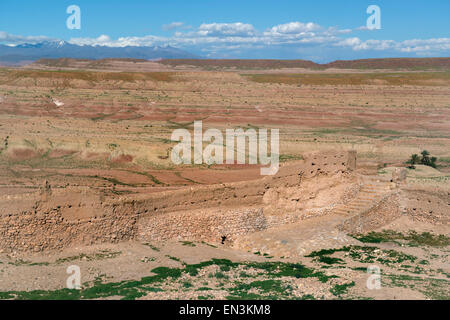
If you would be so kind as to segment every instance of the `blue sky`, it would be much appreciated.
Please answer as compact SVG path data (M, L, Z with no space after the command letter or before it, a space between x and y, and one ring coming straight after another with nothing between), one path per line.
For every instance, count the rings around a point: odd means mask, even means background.
M383 0L369 1L359 0L347 1L317 0L313 1L291 0L239 0L183 0L147 1L129 0L125 1L111 0L44 0L36 1L0 0L0 43L11 44L40 41L44 39L60 39L80 44L120 46L131 45L171 45L210 58L260 58L309 59L320 62L343 59L378 57L427 56L450 56L450 0ZM66 7L74 4L81 8L81 30L71 30L66 27ZM369 5L378 5L381 10L381 30L370 30L365 29L367 17L366 9Z

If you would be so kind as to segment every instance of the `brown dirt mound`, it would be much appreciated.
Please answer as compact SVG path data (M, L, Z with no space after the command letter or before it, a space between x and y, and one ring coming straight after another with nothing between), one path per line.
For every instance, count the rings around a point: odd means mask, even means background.
M86 152L82 154L82 159L87 160L105 160L108 158L110 154L105 152L104 153L92 152Z
M19 161L33 158L38 156L38 153L35 151L31 149L25 148L13 148L9 154L11 159L12 158L14 160L19 160Z
M128 163L133 161L133 156L129 155L122 154L111 158L111 162L116 163Z

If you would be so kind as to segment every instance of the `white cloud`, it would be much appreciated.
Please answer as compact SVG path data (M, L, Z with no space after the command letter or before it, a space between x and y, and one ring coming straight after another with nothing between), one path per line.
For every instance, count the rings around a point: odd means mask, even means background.
M311 22L307 23L297 22L291 22L289 23L277 25L271 28L269 33L274 34L298 34L316 31L321 30L321 26L317 24Z
M373 40L371 39L363 41L356 37L344 39L334 44L335 46L348 47L352 48L354 51L369 50L381 51L390 50L401 52L423 54L434 52L441 52L450 51L450 38L415 39L400 41L399 42L392 40Z
M137 37L131 36L112 39L107 35L101 35L95 38L72 38L68 42L80 45L93 45L117 47L132 46L158 46L169 45L196 52L204 52L206 56L225 56L240 52L255 50L269 50L278 48L295 53L308 51L311 56L319 53L324 55L335 50L349 50L362 53L366 52L379 53L387 52L391 53L396 52L422 56L435 54L439 55L450 54L450 38L420 39L414 39L401 41L387 40L361 39L350 34L355 31L364 30L364 28L342 29L335 27L324 27L312 22L305 23L296 21L283 24L276 25L262 32L257 30L253 25L241 22L229 23L203 23L198 28L191 30L186 30L190 27L181 22L173 22L163 27L169 30L176 30L173 35L166 37L151 35ZM0 32L0 43L18 44L27 42L32 43L48 40L57 40L42 36L24 36L12 35L6 32Z
M259 50L276 46L291 46L296 49L305 46L319 46L349 48L354 51L392 51L408 53L415 53L419 55L428 55L432 53L446 52L450 51L450 38L428 39L414 39L397 42L393 40L362 40L357 37L344 38L343 35L350 33L349 29L340 29L333 27L326 29L314 24L291 23L276 26L263 33L259 33L252 25L240 23L214 23L210 24L202 24L197 30L188 32L177 31L172 37L162 37L150 35L141 37L122 37L112 41L108 35L102 35L96 38L73 38L68 42L80 45L95 45L116 47L169 45L186 49L195 48L203 52L208 52L207 57L222 50ZM314 28L315 32L305 32ZM0 39L2 39L2 33L0 33Z
M19 44L28 43L33 44L45 41L49 41L56 40L58 39L48 37L46 36L28 36L14 35L4 31L0 31L0 43L5 42L3 43L12 44Z
M97 41L101 43L105 43L110 42L110 37L107 35L102 35L98 37L97 40Z
M351 38L344 39L340 41L335 44L337 46L348 46L353 47L357 46L361 44L361 40L359 38L355 37Z
M423 52L444 51L450 51L450 38L435 38L433 39L418 39L406 40L401 43L402 44L401 51L404 52L414 52L419 53Z
M202 24L198 29L198 34L202 36L252 36L256 34L256 30L254 28L251 24L242 23L238 22L236 23L218 23Z
M166 38L150 35L142 37L121 37L116 40L112 40L108 35L102 35L96 38L71 38L68 42L76 45L107 46L114 47L137 46L149 46L160 45L164 44L164 42L170 40Z
M171 22L173 23L163 25L162 28L164 31L168 31L183 27L184 25L184 23L182 22Z

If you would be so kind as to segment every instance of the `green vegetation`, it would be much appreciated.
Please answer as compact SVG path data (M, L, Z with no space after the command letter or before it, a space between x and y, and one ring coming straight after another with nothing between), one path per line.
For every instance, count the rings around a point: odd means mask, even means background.
M330 290L331 293L336 296L340 296L346 293L347 293L348 289L351 287L355 286L355 282L350 282L352 283L343 284L339 285L339 284L336 285L331 289Z
M290 161L295 160L301 160L304 158L300 155L292 155L284 154L280 154L279 157L279 161L282 162Z
M130 172L141 175L145 176L151 179L152 181L153 182L158 185L164 185L164 183L159 180L154 176L147 172L143 172L131 170L127 170Z
M226 275L222 272L217 272L211 276L214 277L217 279L228 279L228 276Z
M194 282L179 279L184 275L197 276L200 270L213 265L217 266L222 270L213 274L214 279L227 280L231 278L226 272L236 272L236 268L243 268L247 270L252 270L265 279L251 281L250 277L241 278L230 287L222 285L222 289L229 292L228 299L271 299L294 298L291 294L292 288L281 279L286 277L299 278L315 278L324 283L336 276L328 276L323 273L296 263L268 262L261 263L255 262L234 262L224 259L213 259L196 264L185 264L180 268L159 267L152 270L153 275L144 277L139 280L129 280L118 282L102 283L102 279L97 279L89 283L84 283L80 290L68 289L52 290L48 291L36 290L28 292L16 291L0 292L0 299L48 299L52 300L63 299L94 299L115 296L119 296L123 299L135 299L151 292L158 292L162 291L161 285L168 284L177 284L181 287L187 289L194 287ZM210 288L201 287L204 291Z
M51 263L47 262L33 262L21 259L17 259L16 261L12 262L8 262L8 264L18 266L26 265L29 266L47 266Z
M435 168L437 167L436 163L438 159L435 157L430 157L430 153L426 150L425 150L420 153L422 157L418 157L420 156L416 154L413 154L408 162L411 166L409 167L414 168L415 163L416 164L420 164L428 166Z
M442 247L450 245L450 238L445 235L435 235L428 232L418 233L415 231L410 231L406 234L390 230L384 230L381 232L371 232L365 235L354 235L353 237L358 240L365 243L397 242L401 240L405 241L409 246L421 246Z
M331 265L332 264L343 264L344 262L343 260L339 258L335 258L327 256L319 256L318 259L319 262Z
M142 244L151 248L151 249L157 252L160 252L160 249L156 247L149 243L144 243Z
M290 286L283 284L281 280L271 280L255 281L248 283L237 283L237 285L230 290L231 295L226 298L231 300L240 299L238 300L247 299L285 299L289 298L292 290ZM249 291L256 291L260 294L254 293L249 293Z
M166 256L166 257L174 261L180 262L181 264L181 260L178 258L173 256L167 255Z
M306 256L315 258L315 261L325 263L331 262L332 263L339 263L343 261L340 259L335 260L333 259L329 260L331 255L338 252L346 252L350 258L351 258L355 261L362 263L375 263L375 262L389 266L393 266L400 263L414 263L417 259L416 257L393 250L382 250L375 247L363 246L356 246L347 246L337 249L324 249L319 251L315 251Z
M179 241L183 244L181 245L193 247L197 246L194 244L196 243L194 243L190 241Z
M0 292L0 299L94 299L110 297L119 297L123 299L136 299L152 292L181 291L199 292L217 290L224 292L227 299L312 299L321 298L310 295L298 295L293 287L294 279L314 278L320 283L331 285L329 280L338 277L298 263L288 263L279 261L265 262L234 262L224 259L213 259L195 264L188 264L175 257L166 256L181 263L181 267L159 267L151 270L152 274L137 280L128 280L117 282L106 282L106 276L100 276L94 280L83 284L80 290L61 289L57 290L12 291ZM388 275L382 278L386 286L411 288L423 293L426 297L434 299L449 299L449 280L424 277L424 275L445 276L445 272L436 273L424 268L430 265L429 261L393 250L383 250L376 247L360 246L346 246L341 248L317 250L306 256L321 264L321 268L345 268L344 258L332 256L340 253L367 266L355 266L351 270L366 272L368 265L374 263L387 266L410 273L419 273L420 277L405 275ZM371 233L363 240L379 243L403 236L420 243L437 243L435 238L412 233L406 236L390 231L383 234ZM355 282L340 282L333 284L328 289L332 295L339 299L349 298L349 289L355 286ZM113 252L102 252L88 256L88 259L109 257ZM57 260L61 262L66 262L87 257L81 255ZM212 299L213 295L200 294L197 299ZM207 267L214 267L208 271Z
M202 241L201 243L210 247L215 248L219 248L217 246L210 244L206 242Z
M440 300L450 300L450 281L446 279L425 278L421 276L399 275L389 274L382 277L382 286L399 287L408 288L413 289L422 293L425 297L429 299Z

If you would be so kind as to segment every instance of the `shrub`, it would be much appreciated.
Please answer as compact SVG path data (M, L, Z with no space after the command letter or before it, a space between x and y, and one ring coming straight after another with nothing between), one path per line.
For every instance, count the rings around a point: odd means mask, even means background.
M428 166L435 168L437 167L436 163L438 159L435 157L430 157L430 153L426 150L421 151L421 158L420 156L416 154L412 154L410 158L410 159L406 162L410 164L410 168L415 168L414 165L416 164L420 164Z

